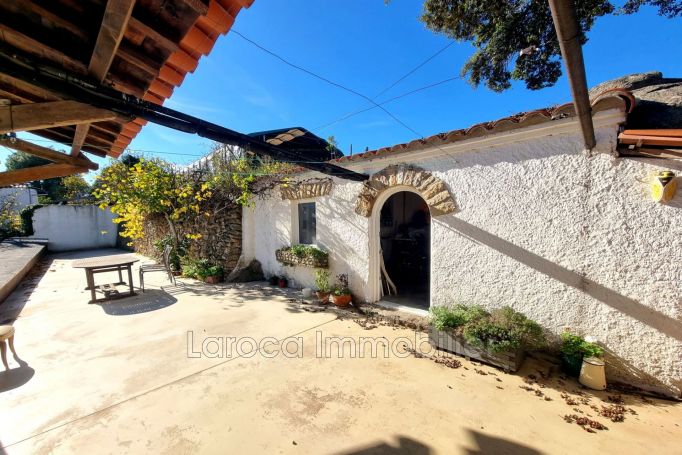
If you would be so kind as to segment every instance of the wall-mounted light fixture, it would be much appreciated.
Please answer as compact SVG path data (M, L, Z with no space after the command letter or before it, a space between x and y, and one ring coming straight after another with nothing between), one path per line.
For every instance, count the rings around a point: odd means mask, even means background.
M653 179L651 186L651 190L652 198L657 202L668 202L674 197L677 187L677 183L674 172L670 171L660 171Z

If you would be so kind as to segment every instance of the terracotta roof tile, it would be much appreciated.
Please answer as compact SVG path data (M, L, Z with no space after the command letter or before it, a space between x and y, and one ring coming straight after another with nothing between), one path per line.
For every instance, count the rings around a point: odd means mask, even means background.
M541 124L568 117L575 117L573 103L566 103L555 107L540 109L516 114L493 121L479 123L466 128L439 133L426 138L413 140L409 142L349 156L345 156L333 161L342 163L351 161L355 162L391 154L418 150L500 133ZM597 112L616 108L620 108L630 112L634 106L635 100L630 92L620 89L616 89L602 94L592 101L593 112Z
M248 8L255 0L210 0L207 14L198 18L196 22L183 38L178 49L171 54L159 71L158 75L144 94L143 99L158 104L163 104L166 99L170 98L175 88L182 84L187 74L194 72L201 57L210 53L214 46L219 36L227 33L233 24L237 15L242 8ZM134 138L146 122L142 123L136 120L124 125L111 150L111 156L118 157Z

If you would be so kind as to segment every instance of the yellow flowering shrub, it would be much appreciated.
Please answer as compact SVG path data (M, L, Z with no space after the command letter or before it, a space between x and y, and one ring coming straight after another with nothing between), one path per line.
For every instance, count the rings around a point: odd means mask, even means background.
M178 222L187 217L202 215L201 203L212 196L212 181L204 182L193 181L190 177L175 170L171 164L159 159L149 160L142 158L135 164L130 166L120 162L115 162L103 170L98 177L93 194L102 209L109 207L116 216L114 222L123 224L122 236L131 239L144 239L143 225L145 217L156 214L163 215L169 224L173 237L177 240L180 235L177 231ZM192 239L200 238L199 234L186 233L186 237Z

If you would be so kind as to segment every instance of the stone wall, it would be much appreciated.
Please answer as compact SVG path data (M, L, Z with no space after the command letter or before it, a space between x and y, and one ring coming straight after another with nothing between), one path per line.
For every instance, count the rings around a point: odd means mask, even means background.
M180 228L185 232L189 232L193 234L201 234L201 238L190 242L189 256L193 258L205 258L223 267L227 276L237 264L241 254L242 232L242 226L241 222L242 216L240 206L222 210L210 206L201 209L213 214L209 216L199 215L188 225L184 225ZM154 246L155 242L168 234L169 230L167 223L162 216L152 216L145 221L145 238L135 241L135 250L142 254L159 259L159 253Z

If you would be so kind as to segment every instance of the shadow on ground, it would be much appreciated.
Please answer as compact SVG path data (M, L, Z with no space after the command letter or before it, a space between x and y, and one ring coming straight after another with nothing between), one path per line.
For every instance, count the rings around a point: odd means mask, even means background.
M103 310L106 314L118 316L124 316L150 312L165 308L176 303L177 299L168 293L162 290L157 290L151 289L133 296L120 299L97 303Z
M393 445L383 442L357 449L352 449L348 451L338 452L337 455L378 455L403 454L424 455L428 455L433 453L429 446L409 437L402 436L398 438L398 445Z
M12 369L0 372L0 393L2 393L19 387L27 383L35 375L35 370L29 366L26 362L15 356L15 360L21 365L17 368L12 368Z
M516 443L503 438L487 435L474 430L467 430L476 448L465 447L461 449L461 452L469 455L484 455L494 454L517 455L541 455L541 452L528 446ZM435 452L425 443L409 437L402 436L397 439L397 444L391 444L384 442L338 453L338 455L391 455L396 454L429 455Z
M543 453L528 446L519 444L506 439L489 435L473 430L468 430L471 437L478 447L474 449L468 448L464 449L466 453L472 455L495 454L520 455L539 455Z

